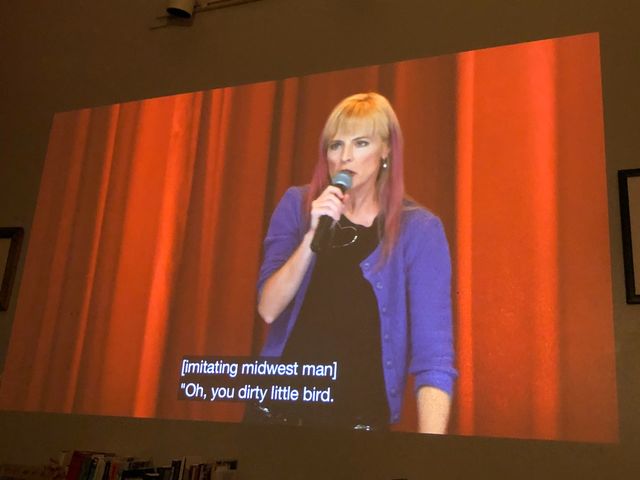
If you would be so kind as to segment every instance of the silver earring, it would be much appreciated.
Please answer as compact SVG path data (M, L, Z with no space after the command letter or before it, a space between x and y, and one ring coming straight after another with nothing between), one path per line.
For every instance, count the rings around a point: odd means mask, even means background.
M386 169L388 166L387 159L383 159L382 162L383 162L381 166L382 166L383 169Z

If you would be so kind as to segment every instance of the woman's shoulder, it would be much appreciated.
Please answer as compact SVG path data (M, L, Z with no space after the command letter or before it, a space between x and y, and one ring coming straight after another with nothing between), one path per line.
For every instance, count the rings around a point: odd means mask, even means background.
M280 198L278 202L278 206L275 210L281 209L285 209L289 210L292 209L297 211L301 209L303 204L306 197L308 186L304 185L302 186L292 186L288 187Z
M298 186L291 186L287 188L282 197L283 202L285 200L299 202L304 200L307 194L308 189L309 185L300 185Z
M410 198L403 199L402 222L409 228L423 228L432 225L440 225L441 221L437 215L427 208Z
M308 187L304 185L302 186L292 186L288 188L280 198L272 214L272 219L281 220L291 222L292 218L296 219L294 223L298 224L302 227L302 221L304 217L304 204Z
M426 254L433 255L433 252L448 258L448 243L444 226L440 218L430 210L416 202L410 199L404 202L402 214L402 226L400 236L402 245L407 253L413 257Z

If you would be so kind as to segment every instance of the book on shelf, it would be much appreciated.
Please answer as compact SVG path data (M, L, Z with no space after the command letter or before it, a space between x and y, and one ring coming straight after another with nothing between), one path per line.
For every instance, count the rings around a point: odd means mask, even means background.
M110 457L114 456L114 453L93 451L80 451L76 450L71 454L65 480L94 480L96 469L100 458Z
M61 452L58 462L53 461L63 474L66 468L65 480L232 480L236 478L237 460L219 460L212 462L205 462L201 456L185 456L172 460L170 465L166 466L154 467L151 458L128 457L118 456L113 453L107 452L77 450Z

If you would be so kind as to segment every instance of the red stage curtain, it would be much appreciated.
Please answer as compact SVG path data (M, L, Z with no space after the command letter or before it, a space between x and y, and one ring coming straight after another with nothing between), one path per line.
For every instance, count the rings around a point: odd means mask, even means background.
M615 371L605 169L597 35L587 35L374 67L369 67L58 114L54 120L0 393L0 406L5 409L233 421L241 419L242 404L181 402L177 400L178 365L183 355L247 355L258 350L265 329L255 315L255 286L264 232L274 206L288 185L307 183L316 158L318 138L327 114L341 98L358 91L379 90L393 102L405 132L408 193L443 218L452 249L459 377L451 433L611 442L617 438ZM415 408L409 391L400 430L414 430Z
M502 48L459 54L456 224L458 356L462 373L459 384L457 427L459 433L575 440L610 441L617 439L615 372L606 181L597 35L527 44L526 48Z

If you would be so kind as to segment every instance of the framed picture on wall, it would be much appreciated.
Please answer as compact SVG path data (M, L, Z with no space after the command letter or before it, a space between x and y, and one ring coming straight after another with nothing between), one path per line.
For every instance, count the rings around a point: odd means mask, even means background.
M636 169L622 170L618 172L623 249L626 296L627 304L640 304L640 168Z
M8 309L19 258L24 232L23 228L19 227L0 227L0 277L1 281L0 288L0 310L4 311Z

